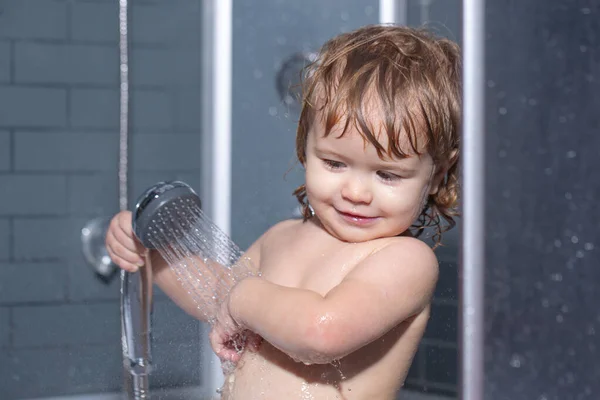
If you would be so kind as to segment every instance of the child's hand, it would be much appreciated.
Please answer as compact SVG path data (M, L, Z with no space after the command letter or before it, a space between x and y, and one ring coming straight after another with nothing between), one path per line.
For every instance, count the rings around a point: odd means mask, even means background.
M220 307L210 333L210 340L213 350L222 361L229 361L235 363L239 361L244 350L256 351L262 342L262 338L251 331L243 329L231 316L228 305L228 301L224 301Z
M129 211L120 211L111 221L107 233L105 242L108 253L113 261L121 268L129 272L136 272L138 268L144 265L144 260L143 256L147 250L143 246L134 235L132 225L132 213Z

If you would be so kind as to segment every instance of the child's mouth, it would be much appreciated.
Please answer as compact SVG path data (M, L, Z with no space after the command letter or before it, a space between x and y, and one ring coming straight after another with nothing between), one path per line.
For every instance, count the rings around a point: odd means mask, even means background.
M355 225L363 225L368 224L373 222L378 218L376 217L371 217L345 212L338 210L336 210L343 219L348 222Z

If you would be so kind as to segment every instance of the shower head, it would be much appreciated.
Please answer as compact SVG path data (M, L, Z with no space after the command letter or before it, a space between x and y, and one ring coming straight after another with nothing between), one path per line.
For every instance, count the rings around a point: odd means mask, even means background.
M136 204L133 214L133 231L137 237L145 247L151 249L155 247L151 240L155 229L165 226L165 220L169 225L163 235L168 240L176 240L177 236L181 233L181 227L188 225L187 219L195 217L192 209L201 207L201 202L199 197L190 186L183 182L179 181L172 181L170 182L159 182L145 191L139 198ZM164 217L168 214L168 218Z

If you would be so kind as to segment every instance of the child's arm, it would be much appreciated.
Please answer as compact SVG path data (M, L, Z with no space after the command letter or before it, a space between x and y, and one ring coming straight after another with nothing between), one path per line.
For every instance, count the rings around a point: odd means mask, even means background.
M210 305L215 308L216 304L198 305L193 297L181 283L173 270L161 256L158 251L145 249L135 236L132 229L132 213L128 211L121 211L112 220L106 238L106 246L110 256L119 267L129 272L136 272L143 264L145 254L148 252L153 275L153 281L180 307L190 315L206 323L208 317L217 311L207 309ZM223 286L230 286L234 284L226 274L226 268L215 263L211 269L207 268L200 256L195 258L189 262L194 264L189 267L202 271L204 280L213 282L217 281L228 282ZM258 261L257 246L253 246L244 254L244 258L250 258L253 262L244 265L256 267ZM189 284L193 285L191 278ZM200 291L203 289L195 289Z
M400 323L422 311L429 303L437 280L438 266L435 256L430 248L422 242L411 238L400 238L362 261L350 272L341 283L324 296L309 290L280 286L259 278L248 278L235 287L230 296L229 309L234 320L244 328L250 329L293 358L308 363L327 363L353 352L378 338Z

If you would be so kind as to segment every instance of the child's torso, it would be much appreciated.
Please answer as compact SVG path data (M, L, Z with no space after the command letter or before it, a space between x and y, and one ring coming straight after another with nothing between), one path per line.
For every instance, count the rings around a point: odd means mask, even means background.
M223 400L302 399L391 400L403 382L427 322L429 309L401 324L377 340L340 360L339 363L309 366L295 361L266 342L262 344L258 352L246 352L232 376L226 377ZM260 267L263 278L280 285L311 290L324 295L341 282L356 265L379 247L384 245L391 239L383 239L365 243L351 244L341 242L325 233L314 223L288 222L262 245Z

